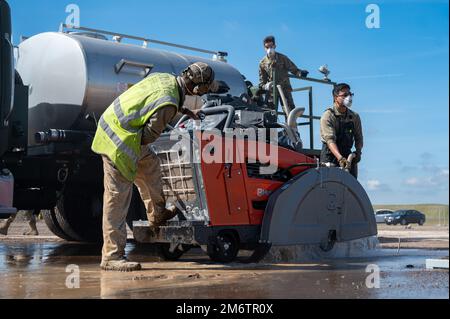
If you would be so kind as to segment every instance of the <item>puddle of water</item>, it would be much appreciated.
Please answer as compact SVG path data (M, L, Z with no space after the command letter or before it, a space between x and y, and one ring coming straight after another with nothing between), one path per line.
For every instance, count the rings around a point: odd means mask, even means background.
M211 263L202 252L194 250L178 263L160 262L153 249L127 244L127 251L131 259L142 261L145 271L129 274L101 272L99 268L101 246L93 245L62 243L0 243L0 298L187 298L256 298L448 298L448 271L425 271L425 259L447 257L449 251L423 250L401 250L399 254L395 250L374 248L370 240L365 243L352 243L348 246L338 247L336 251L317 255L311 247L290 247L286 253L279 247L271 252L272 261L259 264L247 265L237 264L223 265ZM66 285L67 273L65 267L71 263L80 267L81 289L68 289ZM381 289L368 289L365 284L368 275L367 266L372 264L377 265L380 270ZM313 257L306 261L304 257Z

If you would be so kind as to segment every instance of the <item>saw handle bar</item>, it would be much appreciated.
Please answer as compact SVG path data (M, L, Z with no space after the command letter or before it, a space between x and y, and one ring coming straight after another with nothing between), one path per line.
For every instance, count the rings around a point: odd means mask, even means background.
M183 123L188 120L189 120L189 116L185 115L184 114L175 126L175 128L177 128ZM215 101L210 101L208 102L202 106L201 110L203 110L217 105Z
M207 115L210 115L223 113L227 112L227 118L225 124L224 129L232 127L231 126L231 124L235 117L235 109L233 106L225 105L227 106L223 106L211 108L202 109L199 113L199 117L203 120L205 119Z
M209 115L224 113L227 113L227 118L225 124L224 129L232 127L231 126L231 124L235 117L235 108L232 106L227 105L221 106L216 106L216 105L215 101L211 101L207 103L206 103L199 112L198 115L202 121ZM189 119L188 115L184 115L176 125L175 128L177 128L183 123Z

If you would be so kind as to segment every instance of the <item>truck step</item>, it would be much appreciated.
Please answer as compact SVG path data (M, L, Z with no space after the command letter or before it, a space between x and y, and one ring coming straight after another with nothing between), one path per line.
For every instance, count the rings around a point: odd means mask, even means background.
M8 218L9 216L17 213L17 209L16 208L0 206L0 219L4 218Z

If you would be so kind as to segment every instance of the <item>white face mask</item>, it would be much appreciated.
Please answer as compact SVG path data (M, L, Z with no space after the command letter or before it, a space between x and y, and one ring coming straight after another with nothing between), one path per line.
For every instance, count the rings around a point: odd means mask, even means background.
M200 109L203 105L203 101L200 96L192 95L186 95L183 107L188 109L191 110L195 110Z
M346 97L343 102L344 106L348 108L351 108L353 103L353 97L350 95Z
M270 48L266 50L267 54L268 57L272 58L274 57L276 52L275 49L276 48Z

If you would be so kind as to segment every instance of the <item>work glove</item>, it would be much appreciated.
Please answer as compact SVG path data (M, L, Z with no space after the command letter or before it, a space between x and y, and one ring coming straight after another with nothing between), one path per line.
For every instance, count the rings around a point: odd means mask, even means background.
M354 162L357 163L359 163L361 160L361 154L362 153L358 152L353 153L355 154Z
M309 74L309 71L305 70L299 70L298 75L300 77L306 78Z
M193 111L187 108L183 108L181 112L183 114L194 120L201 120L201 110L193 110Z
M342 169L346 169L349 163L348 162L346 158L345 157L341 157L341 159L339 161L339 165Z
M269 82L265 84L263 88L265 91L271 91L273 88L273 82Z

